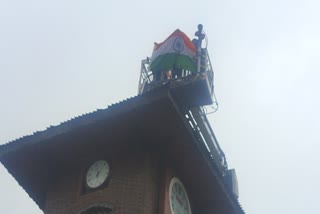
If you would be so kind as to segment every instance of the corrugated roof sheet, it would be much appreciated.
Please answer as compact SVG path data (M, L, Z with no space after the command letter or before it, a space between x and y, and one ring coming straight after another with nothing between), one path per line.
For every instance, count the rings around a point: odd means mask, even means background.
M145 96L148 96L149 94L143 95L138 95L115 103L110 105L104 109L98 109L92 112L87 113L74 117L59 124L54 126L48 126L45 130L41 131L36 131L32 134L21 137L4 144L0 145L0 161L1 157L9 152L22 147L27 144L34 143L46 140L55 136L63 134L68 132L76 128L84 126L89 125L95 122L105 120L107 117L112 116L124 110L130 106L130 108L134 107L138 100ZM113 115L108 114L112 110Z

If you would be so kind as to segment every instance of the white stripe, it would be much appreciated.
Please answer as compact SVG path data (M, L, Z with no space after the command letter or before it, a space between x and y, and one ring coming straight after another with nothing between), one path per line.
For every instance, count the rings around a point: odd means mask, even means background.
M195 56L195 52L187 47L184 43L184 41L182 38L183 37L175 36L169 39L163 44L155 51L153 53L151 58L151 62L157 58L158 56L169 53L178 53L189 56L191 58ZM173 47L174 43L177 38L181 38L182 41L183 41L184 49L180 52L176 51Z

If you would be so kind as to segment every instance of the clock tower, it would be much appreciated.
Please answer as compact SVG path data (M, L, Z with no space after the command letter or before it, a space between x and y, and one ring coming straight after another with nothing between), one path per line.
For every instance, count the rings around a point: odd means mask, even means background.
M181 31L173 35L180 39L173 40L177 58L181 63L172 64L172 70L162 70L159 74L152 70L154 58L142 60L141 67L138 95L108 107L77 117L28 136L23 137L0 146L0 161L45 214L209 214L214 213L233 214L244 213L238 201L238 192L235 171L228 168L225 156L206 117L204 105L210 105L215 102L213 90L213 73L207 49L200 46L203 34L198 33L198 43L191 43ZM187 69L183 69L186 57L183 51L188 50L187 55L194 48L196 52L194 71L191 63ZM169 37L166 41L171 41Z

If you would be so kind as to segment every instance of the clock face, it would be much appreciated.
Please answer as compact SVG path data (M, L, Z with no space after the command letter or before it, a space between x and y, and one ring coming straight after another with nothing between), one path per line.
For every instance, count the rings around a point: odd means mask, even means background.
M99 160L97 161L91 165L86 174L86 183L89 188L96 188L100 186L105 182L109 175L109 171L110 171L108 162L104 160Z
M184 187L182 183L178 178L175 177L171 179L169 190L169 197L171 212L173 214L191 214L191 210L189 201L188 196Z

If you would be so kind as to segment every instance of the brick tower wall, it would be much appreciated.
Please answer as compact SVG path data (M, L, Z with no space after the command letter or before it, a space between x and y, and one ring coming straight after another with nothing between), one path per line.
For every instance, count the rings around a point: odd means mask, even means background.
M111 206L116 214L130 214L134 213L145 214L154 214L158 213L159 205L159 190L160 186L159 163L159 158L144 151L126 151L109 159L110 163L111 175L109 180L107 186L99 190L88 193L84 193L83 188L86 166L81 166L71 169L57 177L50 187L49 186L45 207L45 214L79 214L79 212L95 204L106 204ZM95 162L94 158L91 162Z

